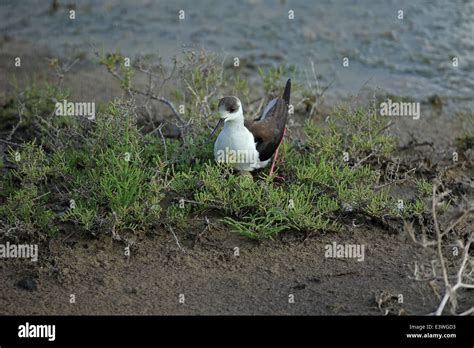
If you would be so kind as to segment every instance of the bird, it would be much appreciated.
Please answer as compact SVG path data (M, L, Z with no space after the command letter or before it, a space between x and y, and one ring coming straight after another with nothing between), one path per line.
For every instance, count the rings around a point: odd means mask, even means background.
M278 150L286 131L286 125L290 103L291 83L291 79L288 79L285 86L282 96L270 100L259 117L253 120L245 120L241 101L236 96L228 96L224 97L219 101L218 110L220 117L219 121L211 136L219 128L220 124L224 123L223 129L218 136L214 144L214 156L216 161L221 162L230 163L234 169L244 175L251 175L250 172L267 166L273 157L272 165L269 174L273 174L275 162L278 156Z

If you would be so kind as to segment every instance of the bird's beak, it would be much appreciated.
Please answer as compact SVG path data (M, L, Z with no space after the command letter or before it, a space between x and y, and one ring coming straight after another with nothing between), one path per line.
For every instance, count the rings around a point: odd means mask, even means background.
M218 129L224 121L224 119L220 118L216 126L211 133L207 142L205 143L207 144L211 141L214 136L214 135Z

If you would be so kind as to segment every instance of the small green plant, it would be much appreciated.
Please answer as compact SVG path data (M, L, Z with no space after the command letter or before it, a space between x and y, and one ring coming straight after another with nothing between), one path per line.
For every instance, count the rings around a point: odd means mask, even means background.
M8 197L4 205L0 206L0 215L11 225L15 225L18 221L30 226L48 235L52 236L57 233L57 227L54 223L54 213L52 210L45 207L48 193L41 194L38 189L34 184L26 184L25 186L17 190Z
M265 72L259 66L258 73L262 81L265 95L273 95L281 89L279 84L282 79L284 72L284 66L279 66L275 68L271 67Z
M35 140L39 143L46 145L56 142L56 138L57 134L52 133L50 128L62 127L74 119L66 117L53 117L55 110L55 103L63 100L69 98L69 91L58 87L45 81L39 82L34 76L22 86L14 79L11 80L12 90L14 95L0 110L0 131L7 133L15 129L14 138L21 134L21 141L26 143Z
M14 79L12 83L13 88L16 95L19 96L18 101L21 104L14 104L15 109L21 108L21 110L26 122L32 121L32 117L36 115L42 115L40 116L51 115L55 110L55 103L69 98L71 92L67 89L61 88L51 83L44 81L40 82L34 77L30 80L29 80L23 88L19 86L18 82Z
M189 219L190 213L191 215L192 208L190 204L176 203L178 204L173 204L168 207L166 211L166 222L169 223L182 230L190 226Z
M343 153L346 152L348 161L357 161L362 159L371 154L381 157L388 156L393 151L395 144L394 137L386 133L387 121L377 115L376 110L370 107L352 109L345 107L338 107L334 111L327 119L327 129L323 129L310 121L306 126L305 129L308 140L308 146L314 149L314 154L319 157L324 157L339 160L343 159Z
M241 220L236 220L230 217L226 217L222 220L237 232L249 238L256 239L271 238L284 230L289 229L286 221L281 219L281 217L278 213L275 217L271 214L267 216L252 215L246 216Z
M248 80L245 79L240 76L240 74L237 74L234 78L231 83L232 87L231 95L234 95L239 97L244 105L249 105L250 103L249 94L250 96L250 90Z
M98 205L96 201L86 201L78 199L76 204L76 199L70 199L70 207L64 214L62 218L63 221L77 221L81 225L88 231L92 231L99 215Z
M105 219L114 225L116 229L135 229L140 225L141 229L158 218L161 210L159 203L163 197L162 188L156 173L164 168L159 156L154 155L146 149L141 135L130 113L129 108L119 104L111 104L107 113L100 114L97 119L97 125L89 141L88 151L91 155L83 164L85 168L73 174L72 189L77 205L69 208L66 218L74 218L88 229L99 223L101 219Z
M10 149L9 153L10 161L17 165L17 169L12 170L10 174L6 176L2 184L5 188L5 204L0 207L0 217L2 217L10 224L14 225L18 221L37 229L50 235L54 235L57 231L57 227L52 224L54 218L54 214L52 210L46 207L48 195L51 193L45 189L45 184L52 168L49 164L49 161L43 148L34 141L25 144L21 150L15 151Z
M49 164L49 159L41 145L36 145L36 141L34 139L32 142L26 143L24 147L20 150L16 150L10 149L9 153L11 161L17 164L17 168L12 172L24 185L36 184L47 179L47 175L51 173L52 168Z
M133 75L133 71L131 65L130 58L125 56L118 51L117 51L113 53L104 53L103 51L100 57L99 63L105 66L109 71L113 71L114 73L119 74L121 82L121 87L127 91L131 86L131 82Z
M432 194L432 185L430 182L423 178L416 180L416 184L418 192L423 196L431 196Z

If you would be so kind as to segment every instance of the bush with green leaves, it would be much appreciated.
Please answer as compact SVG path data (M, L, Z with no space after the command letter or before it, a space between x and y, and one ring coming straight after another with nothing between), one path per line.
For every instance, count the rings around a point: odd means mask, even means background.
M79 154L76 159L75 167L80 169L74 170L69 176L72 202L63 219L72 219L83 224L88 229L101 225L104 221L110 223L117 229L142 229L158 219L161 211L160 202L163 197L163 185L161 178L164 167L160 157L153 148L156 144L146 143L136 124L136 119L130 107L119 103L111 103L107 111L98 115L94 128L82 149L67 150ZM66 167L74 168L74 163L69 163Z
M2 182L3 189L0 196L5 202L0 207L0 217L3 217L9 224L15 225L19 222L52 236L57 233L57 227L53 224L55 215L52 209L47 207L48 197L50 193L47 189L46 185L48 180L48 176L52 170L47 156L43 148L33 141L29 143L26 143L22 149L18 151L11 150L9 154L12 161L17 164L17 169L13 170L7 174Z
M34 142L28 143L19 151L10 150L10 158L17 168L12 171L15 181L10 180L8 187L11 192L1 210L0 214L12 223L17 219L24 222L33 224L42 230L48 227L52 221L75 222L88 231L95 231L100 227L111 226L118 231L123 229L142 230L159 220L161 209L160 203L164 194L163 170L165 166L155 148L160 145L146 140L136 124L136 117L131 106L118 102L110 103L106 111L98 114L95 122L87 132L87 138L83 135L80 142L74 137L49 153ZM47 205L57 207L57 213L43 207Z

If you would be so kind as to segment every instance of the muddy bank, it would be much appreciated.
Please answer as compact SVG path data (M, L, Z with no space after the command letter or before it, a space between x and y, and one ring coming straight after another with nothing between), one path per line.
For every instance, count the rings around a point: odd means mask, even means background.
M37 264L24 260L8 260L0 262L2 314L252 314L385 315L377 306L376 297L383 292L395 296L382 306L383 310L388 309L391 314L427 314L434 308L435 300L431 290L426 284L409 280L413 261L427 258L419 249L408 243L404 235L390 234L376 228L359 227L347 235L321 234L308 237L286 234L277 240L255 243L217 226L201 235L203 226L196 225L195 230L177 234L182 250L178 247L173 236L169 232L158 229L148 236L138 237L129 258L124 254L124 247L105 234L94 240L76 234L64 241L64 236L50 241L49 248L40 250L41 262ZM365 245L365 260L325 258L325 245L334 243ZM36 290L27 289L18 282L26 278L34 281ZM396 299L401 293L404 302L399 304ZM75 296L76 303L70 304L71 294ZM290 295L294 295L294 303L289 303ZM234 255L238 247L239 256Z
M40 83L44 80L53 83L58 83L58 77L53 68L49 66L49 60L53 58L58 58L57 54L47 47L5 36L0 37L0 99L3 103L10 93L12 93L14 84L17 82L20 89L33 81ZM87 100L97 102L106 102L122 95L122 91L116 80L102 68L90 60L84 55L80 55L69 57L63 61L67 65L71 64L76 61L67 74L65 74L62 82L62 86L70 90L72 95L78 100ZM15 67L15 57L21 58L21 67Z

